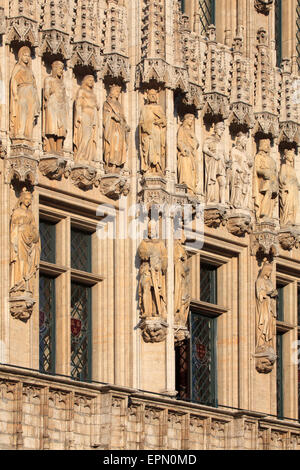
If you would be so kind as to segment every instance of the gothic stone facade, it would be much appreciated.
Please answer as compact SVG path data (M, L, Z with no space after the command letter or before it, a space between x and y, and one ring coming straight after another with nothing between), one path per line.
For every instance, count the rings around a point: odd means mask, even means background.
M70 0L2 0L0 4L0 189L1 193L0 398L0 449L300 449L298 356L300 279L299 142L299 6L297 1L231 0Z

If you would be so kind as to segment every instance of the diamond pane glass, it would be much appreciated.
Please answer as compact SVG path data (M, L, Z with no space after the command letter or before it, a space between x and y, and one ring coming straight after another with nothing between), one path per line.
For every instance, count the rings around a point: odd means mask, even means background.
M277 320L282 321L284 320L284 286L277 284L276 288L278 293L278 295L276 299L276 308Z
M71 264L72 268L77 269L82 271L86 271L91 272L91 236L89 233L75 229L71 229Z
M200 300L206 302L214 304L218 303L217 302L217 271L216 267L205 263L200 263Z
M56 261L55 245L56 243L56 225L48 221L40 220L39 226L41 242L41 260L46 262L55 263Z
M193 401L208 405L215 406L216 404L216 365L215 355L216 319L209 318L195 313L191 313L191 397Z
M281 62L282 58L282 31L281 27L282 15L282 0L275 0L275 34L276 56L276 62L278 67L280 67Z
M176 366L176 389L178 392L178 398L183 399L189 399L190 395L189 390L189 343L187 340L182 342L176 346L175 350Z
M199 14L201 30L201 34L204 35L209 25L214 24L215 20L214 15L215 17L215 1L213 0L199 0Z
M299 72L300 70L300 0L297 0L296 19L296 27L297 31L296 35L297 41L297 52L298 68Z
M39 368L41 372L55 373L55 281L54 279L44 275L40 275L39 282Z
M90 377L91 364L90 351L91 343L90 339L91 335L91 288L83 285L72 282L71 285L71 376L77 380L88 380Z
M277 348L277 352L276 350L277 356L276 364L277 372L277 414L278 418L283 417L283 359L282 355L283 347L283 336L278 334L277 334L276 338Z

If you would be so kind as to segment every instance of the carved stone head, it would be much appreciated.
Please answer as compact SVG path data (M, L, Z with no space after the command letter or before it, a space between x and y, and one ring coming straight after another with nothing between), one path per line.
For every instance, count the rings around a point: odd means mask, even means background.
M20 48L18 52L18 56L19 62L23 62L26 65L30 64L31 60L31 52L29 47L25 46L24 46Z
M93 89L95 84L95 80L93 75L86 75L83 79L82 83L82 87L84 87L88 88Z
M294 166L295 156L295 149L293 148L291 149L285 149L284 152L284 159L286 163L293 167Z
M219 121L221 122L217 122L214 126L214 132L217 136L221 137L223 134L225 130L225 125L223 121Z
M52 74L54 77L58 76L59 78L62 77L64 69L64 65L63 62L59 61L54 61L51 66L52 70Z
M270 152L271 142L270 144L270 139L266 138L261 138L259 142L258 150L263 152L268 153Z
M149 89L147 92L147 97L148 103L157 103L158 101L158 95L157 90L153 89Z
M109 96L113 98L118 99L120 95L121 91L121 86L116 84L112 84L109 88Z
M32 194L25 188L23 188L22 192L21 192L18 205L24 204L23 205L28 208L32 203Z

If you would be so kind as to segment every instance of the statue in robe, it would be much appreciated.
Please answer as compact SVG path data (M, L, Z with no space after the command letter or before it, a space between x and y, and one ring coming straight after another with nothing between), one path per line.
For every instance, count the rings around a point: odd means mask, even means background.
M299 190L300 188L296 172L294 167L295 155L295 149L285 149L284 155L285 159L285 163L282 163L279 175L279 196L280 218L280 224L282 227L295 225L296 221L297 213L299 209Z
M174 301L175 311L175 322L176 324L184 327L187 326L187 322L190 304L190 271L188 263L188 258L186 250L184 246L185 239L183 234L182 239L175 239L174 244L174 267L175 275L174 284L175 282L174 291L175 297Z
M178 180L179 184L186 185L189 191L194 194L196 192L197 180L197 150L199 146L193 127L195 118L193 114L186 114L184 117L183 122L178 131L177 138L177 156Z
M254 187L254 202L257 222L270 219L273 217L274 208L279 189L278 184L278 177L276 163L270 154L270 139L265 139L259 140L259 145L258 152L255 158L254 173L254 179L253 183Z
M32 203L32 195L24 187L16 207L13 212L11 218L10 234L11 248L10 264L11 268L11 284L10 293L14 296L25 294L32 296L33 292L34 281L39 267L40 255L40 242L39 231L35 221L31 207Z
M141 165L141 170L143 173L152 174L163 175L165 171L166 147L166 116L164 111L161 106L157 103L158 99L158 92L154 89L149 89L147 95L147 103L142 110L140 117L139 127L140 137Z
M205 167L205 187L206 203L219 203L225 205L226 203L226 193L228 181L227 178L227 170L229 167L229 160L226 155L222 138L225 128L224 122L222 121L214 124L214 131L213 135L207 138L203 147Z
M121 91L121 86L114 84L110 88L110 92L108 97L103 106L103 126L104 148L104 159L107 171L110 172L123 167L127 159L128 139L128 133L130 132L130 128L127 124L121 103L119 102L119 98Z
M235 146L231 152L232 169L231 182L231 193L230 202L232 206L237 209L240 208L250 208L251 180L252 173L251 169L253 165L246 151L247 141L247 136L240 132L237 136Z
M63 144L67 134L68 113L67 98L65 86L63 78L64 68L64 64L60 61L54 61L52 64L52 71L51 75L45 78L44 85L44 148L46 152L54 154L63 154Z
M80 88L78 91L75 102L74 133L74 159L77 161L89 163L97 160L97 147L98 125L98 115L99 107L94 90L95 81L93 75L86 75L83 80Z
M258 275L255 292L256 296L256 348L255 353L257 370L261 373L269 373L272 369L274 363L276 359L274 341L276 333L276 299L278 293L273 284L272 277L273 268L272 264L265 260L264 263Z
M153 229L153 225L149 222L148 231L148 239L143 239L138 248L138 252L141 262L139 273L140 277L139 288L139 303L141 311L141 318L161 317L162 319L166 319L166 274L168 262L167 251L164 242L156 236L157 235Z
M40 113L40 103L35 79L31 65L31 54L30 50L26 45L20 48L18 55L18 61L13 70L10 83L10 134L12 139L21 140L31 140L33 135L33 129L35 120Z

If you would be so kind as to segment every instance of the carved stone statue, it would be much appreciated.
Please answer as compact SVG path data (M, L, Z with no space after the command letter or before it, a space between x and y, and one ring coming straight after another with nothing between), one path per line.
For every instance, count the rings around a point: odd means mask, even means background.
M148 231L148 239L143 239L139 246L138 252L141 262L139 274L140 274L139 293L139 304L142 312L141 317L142 318L160 317L166 319L166 272L168 263L167 256L167 250L162 240L158 238L156 232L154 235L154 226L149 222Z
M10 130L12 139L28 140L32 140L33 129L35 118L40 114L40 105L35 78L31 66L31 55L30 50L26 45L20 48L18 55L18 61L13 70L10 85Z
M127 159L127 145L128 147L127 139L130 128L127 124L121 104L119 101L119 97L121 92L121 87L115 84L110 87L110 92L108 97L104 104L103 109L104 146L104 160L106 165L106 169L111 172L117 168L123 167Z
M67 133L68 111L66 91L63 78L64 64L60 61L54 61L52 64L52 75L45 78L44 85L44 151L55 154L62 154L63 144Z
M275 300L278 294L273 284L272 277L273 266L270 262L265 261L259 273L256 283L256 322L257 326L256 331L256 350L255 357L259 358L259 363L261 367L262 358L264 358L264 370L259 370L259 372L268 373L272 368L274 355L276 356L274 348L274 340L276 324L276 302ZM266 361L270 363L268 369Z
M40 255L40 243L39 232L31 209L32 199L32 195L24 188L20 196L18 203L11 216L11 254L10 258L11 270L11 287L10 292L12 296L28 295L31 297L33 293L33 282L39 267Z
M214 134L206 139L203 149L205 161L205 185L206 203L220 203L224 205L226 202L227 176L227 169L229 165L229 160L225 154L224 145L222 141L222 136L224 132L225 128L224 122L222 121L214 125Z
M195 193L197 184L197 150L199 146L193 127L195 118L193 114L186 114L184 117L183 122L178 131L177 137L178 163L178 182L187 186L188 190L193 193Z
M87 162L91 162L96 159L97 151L98 119L98 114L99 108L94 90L95 81L93 75L88 75L83 78L82 84L77 94L75 102L74 133L74 157L76 161Z
M281 165L279 176L279 195L280 217L280 223L282 227L288 226L295 225L296 221L297 214L299 207L299 191L300 187L299 184L294 166L295 156L295 149L286 149L284 153L285 159L285 163Z
M252 162L246 152L247 140L247 136L240 132L237 136L235 146L231 152L232 168L231 195L230 202L233 208L250 208L251 180L251 174Z
M147 94L148 103L144 107L141 113L139 125L140 133L141 163L141 168L142 172L146 173L163 175L165 170L166 144L166 118L165 113L161 106L157 103L158 99L158 94L156 90L150 89Z
M175 238L174 245L174 254L175 282L174 292L175 294L175 299L174 303L175 307L175 322L177 325L186 326L189 311L190 301L190 270L188 264L188 259L186 250L184 246L185 239L183 235L181 240Z
M267 219L271 219L273 215L276 197L278 196L278 179L276 163L270 154L270 139L261 139L259 142L259 147L258 152L255 158L254 181L254 200L257 222Z

